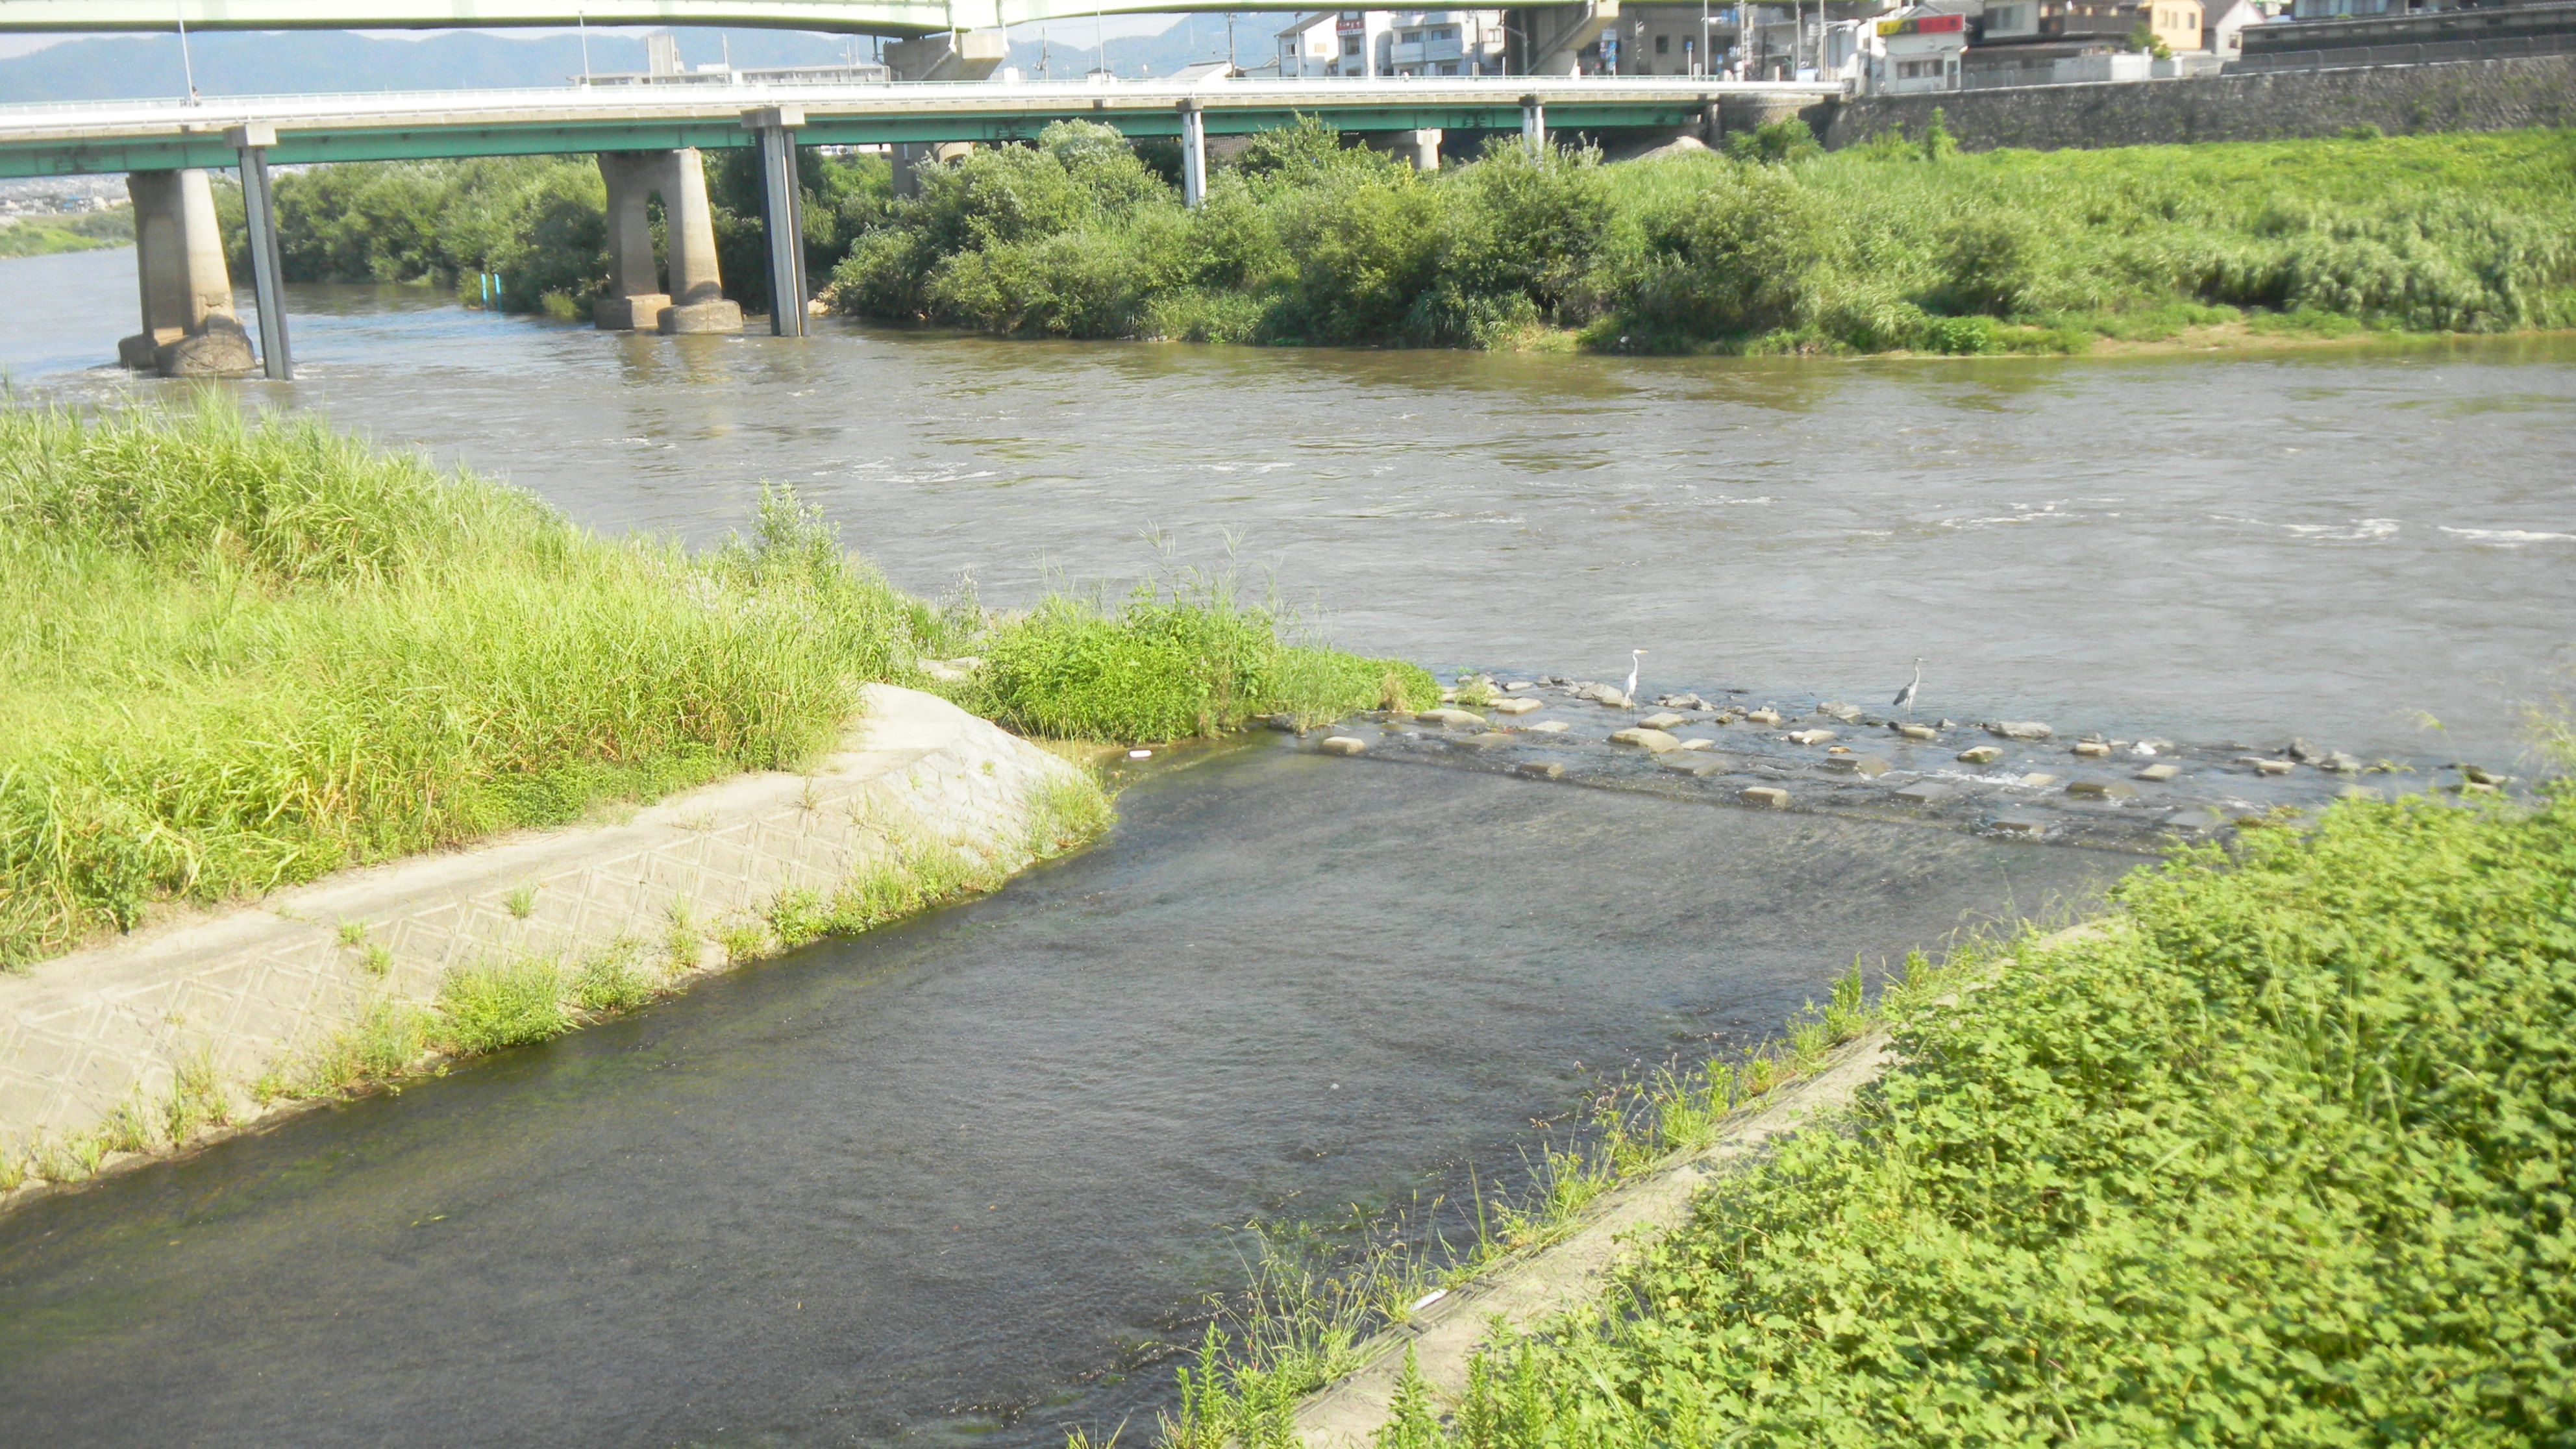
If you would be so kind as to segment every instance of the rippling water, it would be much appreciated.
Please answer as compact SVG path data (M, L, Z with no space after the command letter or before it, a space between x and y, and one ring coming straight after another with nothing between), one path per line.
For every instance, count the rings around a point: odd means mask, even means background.
M971 568L991 603L1026 599L1049 567L1079 578L1135 574L1153 563L1141 531L1160 528L1192 562L1218 559L1229 532L1346 645L1433 662L1614 677L1645 646L1648 690L1733 684L1876 702L1926 656L1925 707L1964 718L2041 717L2060 727L2276 744L2294 734L2362 755L2513 756L2513 704L2543 691L2576 621L2576 338L2235 357L1854 361L1655 360L998 342L826 325L814 340L627 338L453 309L422 288L315 288L292 298L302 382L245 387L518 480L590 523L710 537L743 520L763 478L789 482L826 506L902 585L933 592ZM70 375L107 357L134 312L130 252L0 263L19 284L0 350L20 381L92 393L133 387L117 374Z
M1530 1117L1560 1109L1594 1074L1751 1039L1860 956L1892 955L1970 919L2092 889L2118 857L1857 819L1780 815L1369 760L1333 763L1266 735L1149 777L1108 842L977 905L735 974L622 1021L47 1201L0 1219L0 1442L88 1445L1052 1442L1066 1423L1142 1435L1196 1294L1228 1281L1245 1220L1337 1217L1518 1161ZM2363 755L2511 757L2513 703L2543 688L2576 620L2576 348L2561 339L2231 358L1880 362L1645 360L1006 343L829 326L815 340L634 338L458 311L419 289L301 288L293 298L303 382L231 386L515 479L592 524L709 539L744 520L762 478L795 483L906 586L931 592L971 568L991 603L1027 599L1047 575L1128 576L1152 565L1147 528L1204 564L1231 534L1345 645L1433 662L1613 678L1647 647L1646 690L1740 687L1878 703L1924 655L1926 712L2268 745L2294 734ZM85 399L171 390L96 367L134 314L130 252L1 262L0 358L20 388Z

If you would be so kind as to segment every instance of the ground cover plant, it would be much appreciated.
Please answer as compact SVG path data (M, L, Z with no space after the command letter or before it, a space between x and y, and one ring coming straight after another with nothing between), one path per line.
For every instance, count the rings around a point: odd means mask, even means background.
M2337 805L2311 835L2252 831L2238 849L2194 848L2124 881L2098 934L2034 950L1972 988L1897 1013L1902 1058L1840 1132L1813 1132L1704 1196L1693 1219L1645 1258L1599 1315L1489 1354L1451 1416L1417 1391L1382 1438L1391 1445L2191 1443L2537 1445L2576 1442L2576 1282L2567 1169L2576 1122L2576 792L2561 790L2528 809L2419 800Z
M1033 146L989 148L923 172L920 195L892 202L834 272L834 297L845 312L1013 334L1295 343L1505 346L1568 333L1590 347L1635 350L2068 350L2252 319L2270 330L2496 331L2576 322L2576 134L2562 130L1964 155L1937 129L1825 154L1794 120L1737 139L1731 154L1682 155L1606 166L1590 153L1496 141L1479 161L1428 178L1311 123L1262 135L1213 178L1207 206L1195 213L1107 127L1069 122L1050 127Z

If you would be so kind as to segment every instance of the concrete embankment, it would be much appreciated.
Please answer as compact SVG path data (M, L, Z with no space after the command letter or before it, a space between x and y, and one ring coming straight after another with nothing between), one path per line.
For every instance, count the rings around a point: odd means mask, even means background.
M1888 1031L1880 1027L1837 1049L1816 1071L1761 1097L1722 1129L1716 1143L1621 1183L1585 1210L1574 1232L1543 1248L1507 1260L1469 1283L1448 1291L1365 1345L1358 1368L1303 1400L1294 1417L1295 1434L1308 1449L1368 1449L1391 1415L1409 1350L1440 1414L1455 1410L1467 1386L1471 1361L1483 1347L1530 1333L1563 1316L1595 1309L1614 1286L1620 1266L1634 1251L1684 1222L1700 1192L1754 1159L1779 1139L1832 1117L1896 1061ZM2078 939L2100 928L2080 924L2033 943L2034 949Z
M768 938L764 915L783 893L806 890L827 899L847 880L927 846L959 852L993 875L1019 870L1032 861L1067 794L1093 788L1078 768L929 694L870 685L858 724L809 774L742 775L639 810L619 824L523 834L467 850L340 873L218 917L138 935L0 977L0 1153L16 1158L95 1133L121 1111L149 1111L186 1081L229 1097L236 1121L257 1112L249 1089L386 1006L427 1007L455 972L530 960L571 964L625 950L671 951L678 922L682 970L712 967Z

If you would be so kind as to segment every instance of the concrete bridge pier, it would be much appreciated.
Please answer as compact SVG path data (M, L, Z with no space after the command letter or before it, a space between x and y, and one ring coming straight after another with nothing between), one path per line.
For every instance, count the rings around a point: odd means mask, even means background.
M207 172L197 168L130 172L129 187L135 218L142 331L119 342L119 358L129 367L170 377L236 375L258 370L258 361L233 310L232 291Z
M1392 139L1396 154L1406 157L1417 172L1437 172L1440 167L1440 147L1444 138L1444 131L1435 127L1393 133Z
M604 330L655 330L667 334L739 332L743 322L739 305L723 297L701 154L695 147L663 152L601 153L598 160L608 191L607 218L611 271L609 293L594 306L594 324ZM648 198L657 191L663 200L669 291L659 290L647 210Z
M805 124L801 106L762 107L745 113L742 124L758 136L763 186L764 226L769 266L772 335L786 337L807 336L807 286L802 228L803 210L794 132Z
M969 82L989 79L1008 55L1002 32L998 29L933 34L886 44L884 56L895 82ZM972 142L938 142L930 143L895 143L890 149L893 194L900 197L918 195L917 167L961 158L973 150Z

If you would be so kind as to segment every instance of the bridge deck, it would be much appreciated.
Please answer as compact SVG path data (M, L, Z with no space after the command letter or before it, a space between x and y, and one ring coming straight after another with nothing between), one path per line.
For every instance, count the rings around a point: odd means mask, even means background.
M1209 133L1251 133L1312 115L1347 129L1515 130L1526 98L1536 97L1552 130L1694 125L1720 97L1749 94L1804 102L1840 93L1837 84L1721 81L1697 78L1581 78L1516 77L1307 81L920 84L582 88L209 99L192 105L170 100L0 107L0 178L235 165L225 131L251 122L272 125L278 137L269 159L278 164L751 145L742 113L760 107L799 107L808 120L799 138L809 144L1020 140L1061 118L1091 119L1138 137L1178 134L1182 101L1197 101Z

